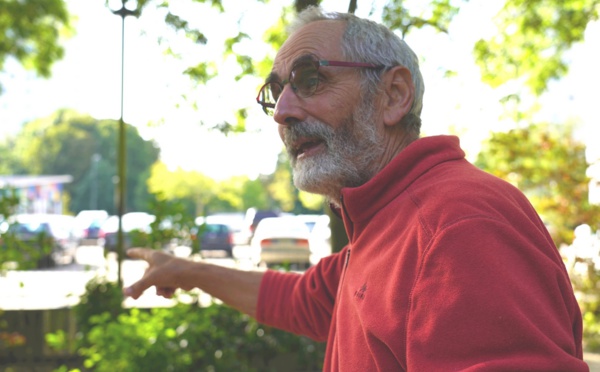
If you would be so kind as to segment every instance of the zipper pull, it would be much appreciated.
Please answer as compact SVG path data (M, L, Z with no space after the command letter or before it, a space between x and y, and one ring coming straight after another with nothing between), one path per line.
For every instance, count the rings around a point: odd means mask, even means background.
M346 255L344 267L347 268L349 263L350 255L351 251L349 248L346 253Z

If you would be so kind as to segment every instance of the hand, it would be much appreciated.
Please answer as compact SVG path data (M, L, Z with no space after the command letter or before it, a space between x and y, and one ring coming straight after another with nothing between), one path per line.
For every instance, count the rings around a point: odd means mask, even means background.
M181 288L185 290L191 290L193 287L185 283L181 278L182 267L191 262L160 251L144 248L132 248L127 251L127 255L132 258L142 259L146 261L149 265L141 279L123 290L124 296L130 296L135 299L139 298L146 289L152 286L156 286L156 294L168 298L172 298L177 288Z

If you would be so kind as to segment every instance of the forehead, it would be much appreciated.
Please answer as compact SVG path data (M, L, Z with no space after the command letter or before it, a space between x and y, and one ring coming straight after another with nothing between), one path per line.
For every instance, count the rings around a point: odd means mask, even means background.
M323 20L310 23L297 30L287 39L277 54L273 67L273 73L281 76L288 73L294 61L300 57L309 54L316 55L319 59L338 60L342 57L341 42L342 36L345 29L345 22L337 20Z

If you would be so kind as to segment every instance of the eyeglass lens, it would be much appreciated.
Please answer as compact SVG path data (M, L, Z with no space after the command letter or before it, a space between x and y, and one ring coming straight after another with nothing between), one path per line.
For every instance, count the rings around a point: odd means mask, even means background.
M289 78L289 82L294 92L300 96L305 98L314 94L318 86L319 77L318 74L318 70L319 64L314 61L306 61L295 66L290 73ZM282 92L285 82L283 83L275 81L266 83L259 94L259 99L263 106L264 111L268 114L273 115L274 107Z

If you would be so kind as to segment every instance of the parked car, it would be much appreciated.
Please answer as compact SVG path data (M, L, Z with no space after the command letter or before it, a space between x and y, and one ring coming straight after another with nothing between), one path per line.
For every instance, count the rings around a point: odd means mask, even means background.
M245 212L244 220L239 233L236 240L238 241L240 245L249 245L254 234L256 228L259 222L264 218L277 217L281 216L281 213L273 210L261 210L254 208L250 208Z
M104 210L81 210L75 217L75 230L81 245L90 244L96 244L99 237L101 226L109 216L108 212Z
M144 234L149 234L151 231L151 223L155 220L155 216L144 212L130 212L123 214L122 218L123 240L123 248L126 249L132 247L132 243L135 243L133 238L135 233ZM101 226L99 234L100 242L107 251L117 251L118 230L119 220L118 216L114 215L108 218Z
M331 236L330 219L328 215L310 215L315 217L313 220L300 216L301 220L303 217L305 222L309 227L310 231L309 243L311 254L310 261L312 265L316 264L323 258L332 254Z
M210 217L205 219L197 219L196 221L200 223L192 235L193 252L199 252L201 256L205 257L217 254L223 254L227 257L232 257L234 244L233 239L233 231L227 224L210 222Z
M242 212L222 212L209 215L205 217L198 217L195 222L199 227L203 222L217 224L222 224L227 225L233 236L233 245L240 245L247 244L247 238L245 242L242 232L243 226L244 228L245 214Z
M47 268L62 264L69 264L74 262L77 245L76 239L73 233L74 216L55 214L20 214L12 217L8 222L8 228L5 234L3 234L3 248L10 248L7 244L13 244L23 250L24 258L31 257L36 259L36 268Z
M251 247L254 262L262 266L269 266L275 264L288 264L297 266L304 268L310 266L310 249L309 242L310 232L306 224L295 216L283 216L281 217L268 217L263 219L258 223L251 242Z

